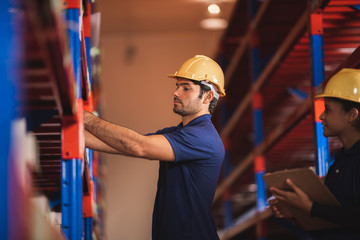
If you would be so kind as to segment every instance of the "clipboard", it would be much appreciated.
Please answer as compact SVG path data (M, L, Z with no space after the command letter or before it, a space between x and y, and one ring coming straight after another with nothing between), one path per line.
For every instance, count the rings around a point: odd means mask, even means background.
M321 204L332 206L341 206L340 204L330 191L323 183L316 174L311 168L298 168L292 169L279 171L272 173L267 173L263 175L263 178L268 187L275 187L284 190L291 191L291 189L286 183L286 179L290 179L293 183L303 190L309 196L310 200L315 201ZM287 206L297 220L299 224L303 229L308 231L313 230L325 229L330 228L334 228L338 227L337 225L316 217L311 217L310 215L299 209L289 205Z

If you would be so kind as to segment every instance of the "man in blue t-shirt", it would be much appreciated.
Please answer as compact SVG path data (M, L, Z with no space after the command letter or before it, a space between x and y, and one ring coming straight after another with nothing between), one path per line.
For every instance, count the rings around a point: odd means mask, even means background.
M151 134L143 135L129 129L103 120L88 112L84 112L85 138L87 147L100 151L144 158L151 160L160 160L158 186L153 214L153 240L207 240L218 239L216 228L211 212L211 206L225 152L220 138L211 121L211 114L220 96L225 96L223 72L218 64L207 56L197 55L184 62L180 69L168 77L176 79L176 89L174 93L174 104L173 111L182 116L182 122L177 126L163 129Z

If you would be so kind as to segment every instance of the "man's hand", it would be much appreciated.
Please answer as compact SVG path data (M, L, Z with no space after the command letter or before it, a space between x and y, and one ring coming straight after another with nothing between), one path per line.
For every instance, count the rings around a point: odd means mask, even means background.
M91 113L84 110L83 112L84 126L87 131L87 127L89 126L89 124L91 121L95 116Z
M270 192L279 200L296 207L303 210L308 213L310 214L311 208L313 203L309 198L307 194L298 187L289 179L287 179L286 182L293 190L293 192L280 190L280 189L273 187L270 188Z
M93 119L97 117L95 116L89 112L85 111L83 111L84 125L85 129L84 131L85 141L85 145L86 147L94 150L97 151L115 154L121 154L121 152L120 152L98 138L89 132L87 130L87 126L89 126L93 120Z

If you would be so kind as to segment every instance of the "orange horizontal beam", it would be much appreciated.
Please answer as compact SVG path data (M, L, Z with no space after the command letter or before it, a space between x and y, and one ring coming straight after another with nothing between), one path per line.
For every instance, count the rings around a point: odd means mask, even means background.
M81 5L81 0L63 0L63 8L66 9L80 9Z
M331 0L328 4L328 6L347 6L360 5L360 1L358 0Z

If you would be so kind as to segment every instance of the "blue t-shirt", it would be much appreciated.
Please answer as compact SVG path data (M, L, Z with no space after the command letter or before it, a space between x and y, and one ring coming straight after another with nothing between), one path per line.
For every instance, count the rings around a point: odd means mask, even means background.
M207 114L194 119L184 127L181 122L178 126L163 129L156 132L165 136L172 146L175 156L175 162L160 162L158 186L154 207L153 218L153 231L152 236L153 240L208 240L219 239L217 233L213 217L211 213L211 207L222 163L225 153L223 144L216 130L211 121L211 115Z

